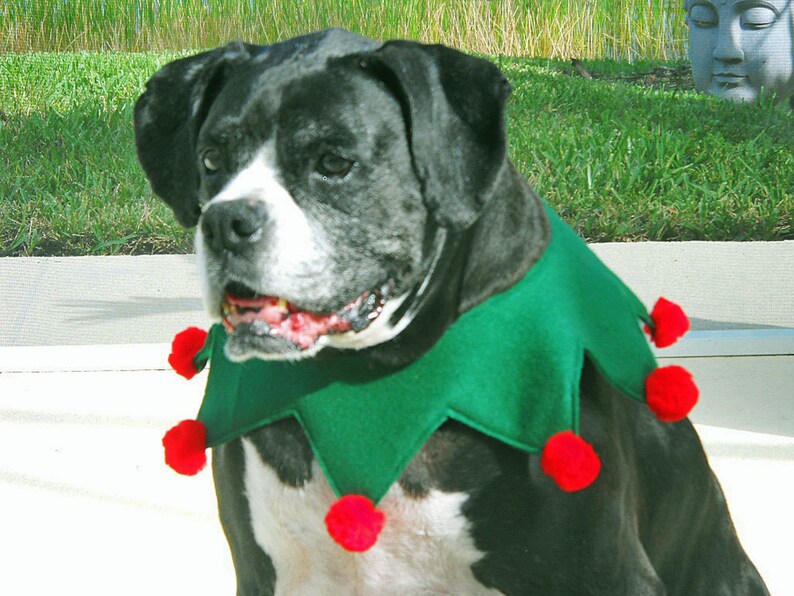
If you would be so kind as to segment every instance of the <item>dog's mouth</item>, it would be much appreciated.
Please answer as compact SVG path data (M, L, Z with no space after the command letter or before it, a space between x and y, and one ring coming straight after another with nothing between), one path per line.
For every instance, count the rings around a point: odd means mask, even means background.
M302 350L306 350L316 344L321 337L349 332L361 332L380 316L393 283L385 283L378 289L366 291L345 305L339 311L322 313L302 309L283 297L260 294L246 286L235 282L226 286L223 301L223 325L229 335L245 334L266 338L277 338Z

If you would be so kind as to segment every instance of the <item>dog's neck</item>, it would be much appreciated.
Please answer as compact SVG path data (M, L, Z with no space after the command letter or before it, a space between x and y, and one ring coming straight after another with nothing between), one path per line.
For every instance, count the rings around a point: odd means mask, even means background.
M416 309L417 314L396 338L387 343L370 348L365 352L376 366L399 367L406 365L420 357L435 344L447 329L462 314L517 283L542 255L549 241L549 223L542 202L510 162L506 162L494 184L493 197L475 224L466 230L457 233L446 230L439 231L443 238L430 256L429 279L421 282L426 286L419 299L422 307Z

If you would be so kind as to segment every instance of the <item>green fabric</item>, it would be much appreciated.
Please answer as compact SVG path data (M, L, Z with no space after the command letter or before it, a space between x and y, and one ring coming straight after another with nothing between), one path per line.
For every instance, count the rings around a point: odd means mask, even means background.
M289 415L298 418L336 495L363 494L377 503L434 431L447 419L454 419L517 448L537 454L551 435L570 428L578 433L579 383L585 353L613 385L636 400L644 400L644 379L657 366L639 321L650 322L646 309L631 292L550 209L551 241L540 260L519 283L461 316L429 352L413 364L390 374L371 373L363 356L357 354L293 362L250 360L244 363L231 363L224 355L226 334L221 325L213 326L206 345L195 360L202 365L212 359L206 392L198 417L207 427L208 446L213 447Z

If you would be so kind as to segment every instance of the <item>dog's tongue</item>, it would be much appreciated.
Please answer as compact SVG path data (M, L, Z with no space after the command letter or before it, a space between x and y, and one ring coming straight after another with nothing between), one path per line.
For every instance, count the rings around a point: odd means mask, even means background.
M352 328L350 322L340 317L338 313L320 314L299 310L285 300L270 296L264 296L252 298L243 298L227 295L228 311L224 320L224 326L230 335L241 324L248 324L255 333L265 334L285 339L304 349L314 344L320 336L347 331Z

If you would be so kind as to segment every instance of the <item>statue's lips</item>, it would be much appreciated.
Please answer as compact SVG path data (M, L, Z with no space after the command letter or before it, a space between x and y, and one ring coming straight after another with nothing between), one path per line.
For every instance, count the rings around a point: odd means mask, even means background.
M364 329L380 315L385 301L385 295L389 287L388 283L379 290L366 291L336 312L320 313L302 310L289 301L281 297L256 294L250 291L239 292L247 296L236 295L227 289L222 308L224 313L223 326L231 336L241 325L246 325L250 332L262 336L277 337L288 341L303 350L312 346L321 336L342 333L350 331L358 332Z
M713 75L713 80L718 84L724 86L735 86L741 84L747 77L743 75L731 73L720 73Z

